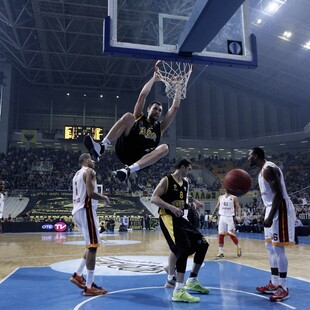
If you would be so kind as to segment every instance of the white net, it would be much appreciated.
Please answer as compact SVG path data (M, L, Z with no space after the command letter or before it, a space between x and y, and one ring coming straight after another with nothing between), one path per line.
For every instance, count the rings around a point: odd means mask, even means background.
M186 63L174 62L158 61L155 66L155 69L158 77L165 85L165 92L168 98L175 98L182 99L186 98L187 85L192 71L192 64Z

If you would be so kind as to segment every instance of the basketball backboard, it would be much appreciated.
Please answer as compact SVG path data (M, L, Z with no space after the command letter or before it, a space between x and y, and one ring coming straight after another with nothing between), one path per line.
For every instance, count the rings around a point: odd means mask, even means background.
M109 0L108 7L108 17L104 20L103 37L103 54L110 55L159 60L166 60L182 62L197 63L207 65L212 64L217 65L236 66L248 68L257 68L256 40L254 35L250 33L249 5L246 0L236 0L232 1L222 0L145 0L141 1L129 0Z

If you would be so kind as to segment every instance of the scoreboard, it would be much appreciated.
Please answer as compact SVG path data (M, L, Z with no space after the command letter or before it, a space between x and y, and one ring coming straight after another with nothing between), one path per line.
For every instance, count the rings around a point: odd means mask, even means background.
M99 140L101 141L103 137L103 128L99 127L81 126L65 126L65 139L72 140L83 139L85 135L90 135L92 136L94 140Z

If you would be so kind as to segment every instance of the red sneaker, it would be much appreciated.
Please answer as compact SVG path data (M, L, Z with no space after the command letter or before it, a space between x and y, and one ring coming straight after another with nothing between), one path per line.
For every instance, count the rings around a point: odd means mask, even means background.
M104 295L108 293L108 291L100 287L99 287L94 283L93 283L91 288L89 288L85 286L83 294L85 296L91 296Z
M86 284L86 280L84 279L83 275L80 276L75 272L70 279L70 281L76 285L78 287L82 289L84 289Z
M262 286L256 287L256 290L260 292L260 293L267 294L272 294L276 293L276 292L278 288L278 286L274 286L271 281L271 279L268 284L266 286Z
M284 290L282 286L278 286L278 288L276 292L270 297L270 301L276 302L280 302L289 298L289 290Z

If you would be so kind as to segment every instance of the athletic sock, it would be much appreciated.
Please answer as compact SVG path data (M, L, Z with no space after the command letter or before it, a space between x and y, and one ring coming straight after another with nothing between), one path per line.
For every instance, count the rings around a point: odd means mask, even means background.
M83 258L81 261L80 265L76 272L78 275L82 275L84 267L85 267L86 263L86 259Z
M286 283L286 278L283 278L279 277L279 285L281 285L284 290L287 290Z
M132 164L130 167L129 165L130 173L133 173L140 170L140 168L138 164L136 163Z
M104 138L101 143L103 145L106 147L110 146L111 144L112 143L108 140L110 139Z
M90 288L92 287L92 283L94 282L94 270L87 270L87 277L86 286Z
M271 281L273 285L278 286L279 284L279 276L273 275L271 275Z
M198 276L192 277L190 276L188 279L190 283L194 283L196 281L197 277Z
M176 282L175 289L177 291L178 291L185 286L183 282Z

